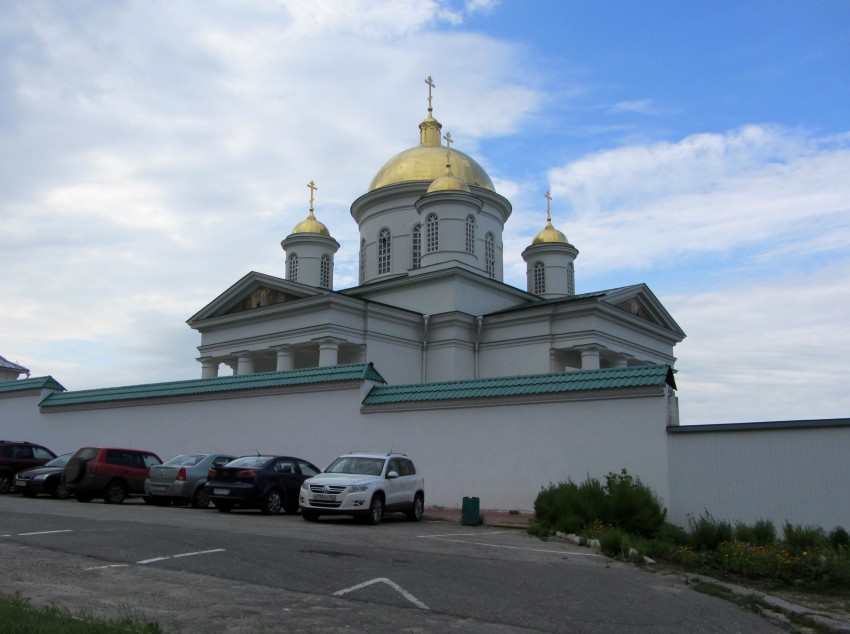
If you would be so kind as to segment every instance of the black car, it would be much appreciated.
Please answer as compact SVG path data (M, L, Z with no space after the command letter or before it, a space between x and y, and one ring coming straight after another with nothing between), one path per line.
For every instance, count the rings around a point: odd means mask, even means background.
M17 473L14 482L14 490L21 493L26 497L34 497L39 494L47 494L58 499L67 499L71 492L62 484L62 476L65 466L75 453L71 452L57 457L41 466L24 470Z
M56 457L55 453L40 445L25 441L16 441L0 440L0 493L7 493L13 489L15 476L19 471L42 465Z
M282 456L257 455L241 457L223 466L210 469L205 491L219 511L228 512L237 507L244 508L259 508L263 514L277 514L282 507L286 513L296 513L299 507L299 491L303 481L319 473L320 469L308 461L296 457Z

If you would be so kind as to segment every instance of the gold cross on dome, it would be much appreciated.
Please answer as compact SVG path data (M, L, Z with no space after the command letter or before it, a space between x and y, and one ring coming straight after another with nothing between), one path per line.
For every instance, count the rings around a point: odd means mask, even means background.
M311 180L307 185L310 190L311 190L310 199L310 210L311 212L315 209L313 209L314 201L314 191L318 189L313 180Z
M429 114L432 110L432 90L435 86L432 78L430 75L425 79L425 83L429 86L428 91L428 108Z
M447 147L447 166L450 165L450 147L453 142L453 140L450 132L448 130L443 137L446 141Z
M551 212L550 205L552 198L550 191L546 191L545 197L547 200L547 221L551 222Z

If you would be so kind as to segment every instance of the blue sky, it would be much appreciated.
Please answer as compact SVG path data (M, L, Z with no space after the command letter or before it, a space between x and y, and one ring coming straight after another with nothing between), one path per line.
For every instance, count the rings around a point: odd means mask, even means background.
M545 222L545 191L552 189L553 222L580 251L575 270L579 293L646 281L689 336L676 350L682 423L843 417L850 414L850 396L843 383L850 342L850 3L845 0L702 2L621 1L251 0L172 3L14 0L0 4L0 242L5 260L0 282L0 355L76 389L198 377L197 336L184 321L250 270L284 276L281 241L307 213L308 180L318 183L316 213L342 245L336 259L335 288L353 286L357 278L356 228L348 209L387 158L419 141L417 126L425 114L428 74L435 78L434 112L461 150L477 158L515 208L504 234L506 282L524 288L523 249Z

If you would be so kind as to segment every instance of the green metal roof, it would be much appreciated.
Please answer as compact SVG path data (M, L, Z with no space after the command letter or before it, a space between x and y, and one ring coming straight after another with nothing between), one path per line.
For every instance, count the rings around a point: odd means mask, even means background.
M676 388L671 367L665 364L593 370L583 370L563 373L493 378L436 383L389 386L374 386L363 401L363 405L369 405L482 398L491 398L526 395L637 387L669 385Z
M51 376L44 377L34 377L26 379L21 379L10 381L4 381L0 382L0 393L10 393L15 391L49 389L64 391L66 389Z
M367 380L386 383L371 363L318 367L296 370L248 374L171 382L65 392L61 394L51 394L41 401L40 406L44 408L63 406L161 398L216 393L333 382Z

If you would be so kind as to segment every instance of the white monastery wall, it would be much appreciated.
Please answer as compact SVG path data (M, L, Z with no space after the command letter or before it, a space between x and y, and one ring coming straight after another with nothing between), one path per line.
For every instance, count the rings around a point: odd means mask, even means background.
M850 420L841 425L819 425L817 421L803 421L795 425L787 423L754 423L735 425L701 425L698 429L683 427L668 434L670 469L670 492L671 522L687 527L687 515L697 517L706 510L717 519L750 523L760 519L771 519L779 531L785 523L820 526L828 530L840 525L850 529L850 494L847 459L850 442Z

